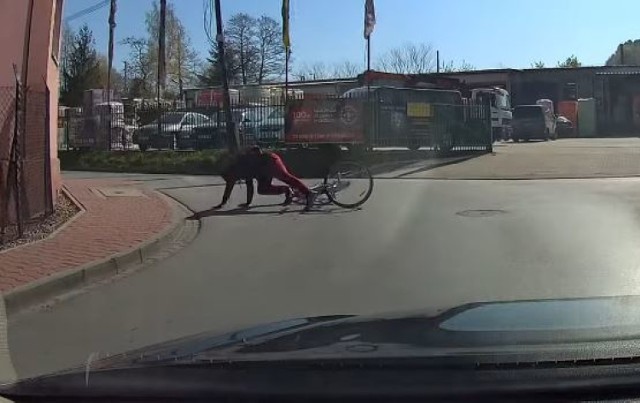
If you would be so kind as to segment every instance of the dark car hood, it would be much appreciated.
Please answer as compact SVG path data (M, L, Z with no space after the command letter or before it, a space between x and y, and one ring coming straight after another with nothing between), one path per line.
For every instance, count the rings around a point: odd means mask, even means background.
M414 359L418 358L429 359L466 360L469 365L539 362L552 362L637 356L640 349L640 296L625 296L582 299L542 300L466 304L438 314L417 313L377 316L361 316L347 315L304 318L272 323L226 334L204 333L101 359L70 370L5 386L5 392L20 394L30 390L55 387L60 382L88 383L90 378L98 381L102 375L112 377L120 371L187 367L235 363L333 362L337 360ZM599 348L584 348L596 342Z

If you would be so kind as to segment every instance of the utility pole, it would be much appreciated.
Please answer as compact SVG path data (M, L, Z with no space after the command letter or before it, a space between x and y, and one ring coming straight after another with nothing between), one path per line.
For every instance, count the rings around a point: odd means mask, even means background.
M162 117L161 94L161 90L164 90L164 83L166 70L165 69L165 35L166 13L166 0L160 0L160 10L159 33L158 42L157 75L156 89L158 114L157 125L157 132L159 136L162 132ZM172 141L170 149L174 149L176 142L175 136Z
M109 26L108 56L107 77L107 83L106 87L108 111L107 130L107 149L111 150L113 142L111 129L113 119L111 105L111 72L113 63L114 49L114 30L116 26L115 18L116 10L116 0L111 0L110 5L110 10L108 22Z
M223 106L225 113L225 118L227 134L227 141L229 150L233 153L237 152L239 147L239 143L236 129L232 117L230 101L229 87L226 64L223 30L220 0L215 0L215 8L217 32L216 38L220 63L218 63L220 67L223 86Z

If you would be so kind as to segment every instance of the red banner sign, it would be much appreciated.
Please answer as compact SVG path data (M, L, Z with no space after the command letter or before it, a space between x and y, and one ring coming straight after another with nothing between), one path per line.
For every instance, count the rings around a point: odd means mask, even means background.
M287 106L287 113L285 125L285 142L290 143L362 143L364 139L364 122L363 109L364 99L344 99L340 98L332 99L323 99L298 99L290 100Z

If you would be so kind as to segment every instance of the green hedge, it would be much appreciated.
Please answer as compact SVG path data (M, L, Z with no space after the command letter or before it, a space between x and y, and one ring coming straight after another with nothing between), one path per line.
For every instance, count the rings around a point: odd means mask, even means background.
M152 151L144 152L130 151L126 152L120 151L60 151L59 156L62 170L117 172L168 174L218 175L227 166L229 159L229 152L220 150L208 150L204 151ZM318 150L282 150L278 152L292 172L300 176L315 177L323 175L325 167L329 166L337 157L335 154L319 152Z
M59 151L59 155L62 170L76 170L122 172L149 173L203 174L218 174L226 164L229 154L225 151L209 150L207 151L185 152L166 151L148 152L125 152L115 151L111 152L103 151Z
M206 150L204 151L149 151L145 152L133 151L60 151L59 156L62 170L169 174L218 175L229 162L229 152L221 150ZM283 149L275 151L281 156L291 172L301 177L320 177L324 175L327 168L338 159L355 159L371 166L390 162L413 161L424 159L437 158L431 151L415 151L402 150L394 151L355 151L351 153L330 148L323 149Z

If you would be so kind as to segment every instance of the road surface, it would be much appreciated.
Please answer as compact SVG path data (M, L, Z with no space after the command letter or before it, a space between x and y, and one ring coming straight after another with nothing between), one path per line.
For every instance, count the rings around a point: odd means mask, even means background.
M9 347L18 376L29 376L84 362L91 353L114 353L205 330L227 331L254 324L301 316L332 314L364 314L410 310L431 312L469 302L484 301L639 294L640 283L640 179L604 179L505 181L430 180L420 179L377 179L372 197L361 210L352 211L329 207L303 215L298 206L286 208L275 205L281 199L258 196L252 209L246 212L225 211L202 218L200 232L194 241L172 257L145 268L124 279L101 286L59 302L46 309L12 317L9 322ZM126 175L155 187L196 211L205 210L218 202L222 191L219 178L160 175ZM243 201L244 191L235 191L230 208Z

